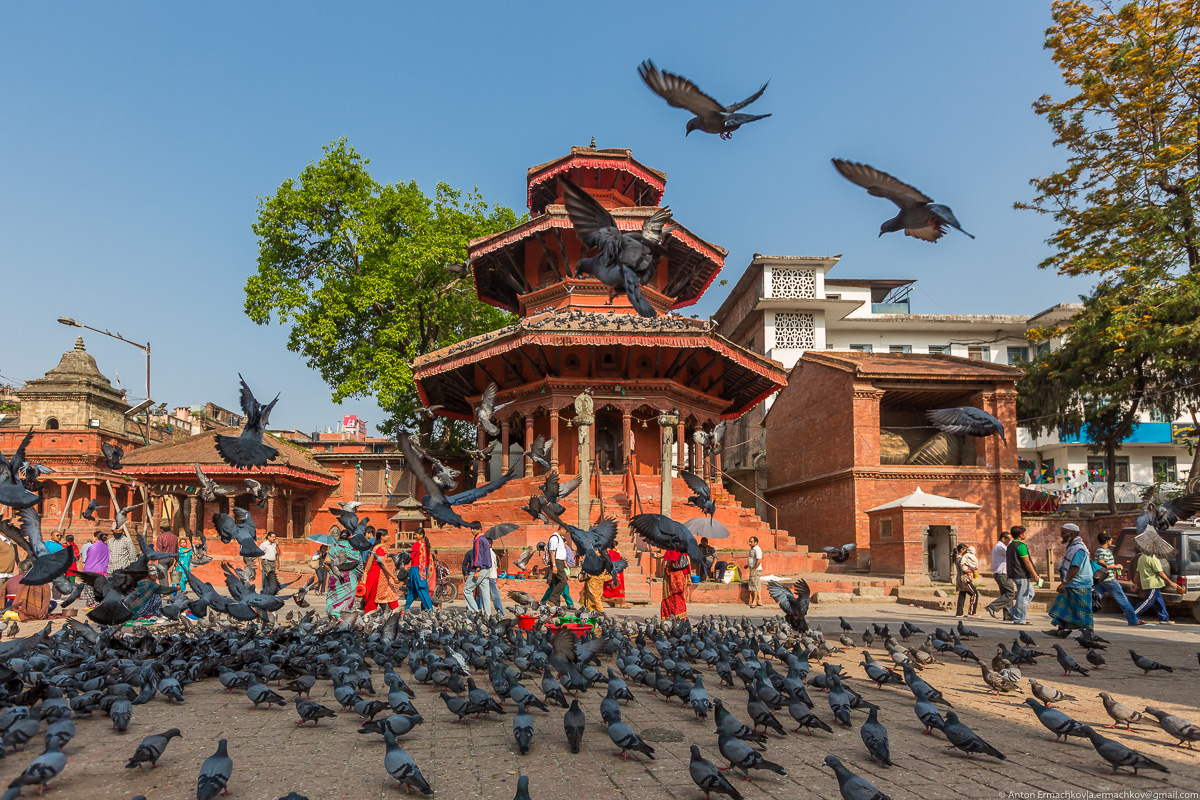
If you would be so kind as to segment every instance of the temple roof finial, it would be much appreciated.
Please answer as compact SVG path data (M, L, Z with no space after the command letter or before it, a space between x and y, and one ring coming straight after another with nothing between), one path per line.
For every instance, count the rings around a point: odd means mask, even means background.
M77 338L74 346L74 350L80 352L86 352L83 338L81 336Z

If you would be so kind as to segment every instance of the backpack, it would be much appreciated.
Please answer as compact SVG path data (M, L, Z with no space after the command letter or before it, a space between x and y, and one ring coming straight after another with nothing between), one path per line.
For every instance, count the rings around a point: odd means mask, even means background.
M554 536L558 536L563 542L566 555L564 562L567 567L571 568L576 566L576 555L573 548L566 545L565 539L559 534L554 534ZM551 548L548 542L547 547L543 554L543 563L549 565L550 561L549 552Z

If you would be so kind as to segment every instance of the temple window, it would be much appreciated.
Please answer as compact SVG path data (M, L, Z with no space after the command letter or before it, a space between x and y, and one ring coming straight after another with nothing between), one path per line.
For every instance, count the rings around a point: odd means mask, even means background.
M45 427L48 430L59 430L59 421L55 418L51 417L46 420Z

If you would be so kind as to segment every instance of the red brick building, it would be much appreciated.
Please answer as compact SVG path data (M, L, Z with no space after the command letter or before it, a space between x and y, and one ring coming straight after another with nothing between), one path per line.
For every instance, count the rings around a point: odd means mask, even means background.
M809 351L796 364L765 420L769 470L768 500L779 508L780 526L812 549L855 542L858 564L866 564L874 542L868 510L913 493L919 487L930 494L976 504L976 538L992 543L995 532L1021 522L1016 447L1015 382L1022 373L1014 367L944 355ZM967 405L977 406L999 418L1008 433L1007 445L997 435L981 439L944 434L929 426L926 410ZM906 550L902 566L888 562L886 568L901 575L925 568L911 563L915 553Z

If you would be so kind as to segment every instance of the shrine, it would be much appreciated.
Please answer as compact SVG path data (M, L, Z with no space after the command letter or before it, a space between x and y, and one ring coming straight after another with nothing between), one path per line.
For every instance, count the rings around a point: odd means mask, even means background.
M677 222L653 278L641 289L659 316L639 318L622 292L610 301L608 288L592 277L576 277L574 264L584 255L563 204L558 177L565 174L608 209L622 230L637 230L660 206L667 176L634 160L629 150L573 147L569 154L527 170L527 194L530 219L509 230L471 242L468 253L479 299L518 315L513 324L416 358L413 372L422 401L445 417L471 421L483 390L493 381L499 388L499 448L484 469L493 478L524 457L521 475L533 475L531 460L523 455L538 436L553 440L549 461L563 478L583 477L578 493L566 501L568 522L590 526L601 513L617 516L627 550L638 544L628 532L628 515L659 511L682 521L698 516L677 470L688 469L708 476L719 505L716 519L730 529L730 538L712 542L719 549L744 550L749 535L758 535L765 548L805 555L806 551L736 502L722 487L719 452L707 460L692 435L739 416L787 384L780 364L737 345L717 333L710 322L676 313L697 301L723 267L726 252ZM543 479L517 478L487 499L459 509L467 519L485 523L530 520L519 508ZM533 523L502 541L508 547L545 540L550 528ZM432 539L449 547L466 547L472 532L439 528ZM653 566L647 558L640 571L653 575Z

